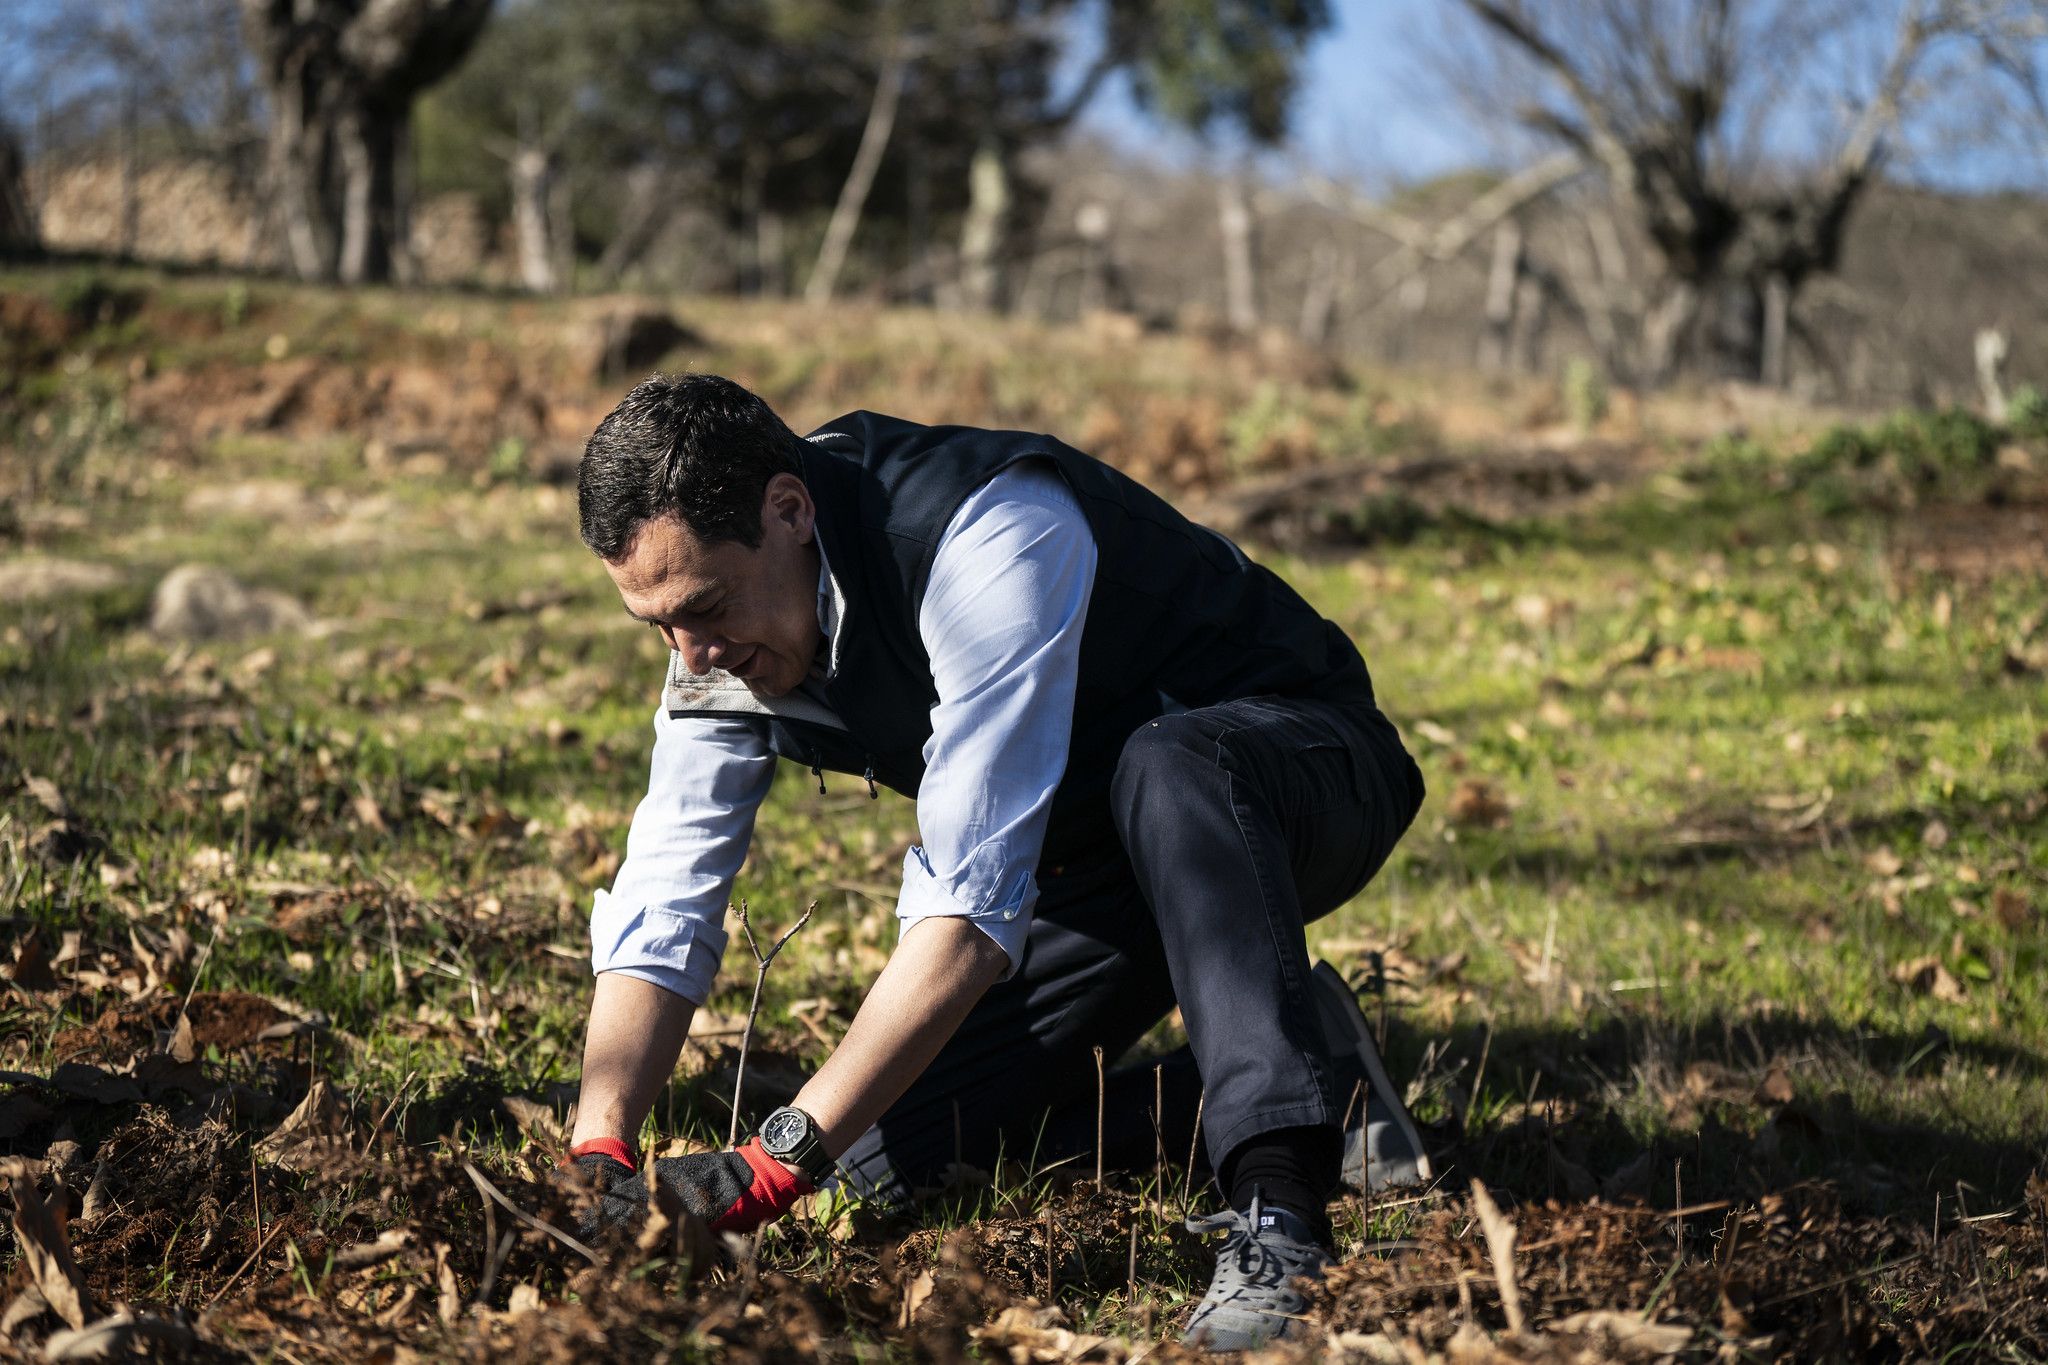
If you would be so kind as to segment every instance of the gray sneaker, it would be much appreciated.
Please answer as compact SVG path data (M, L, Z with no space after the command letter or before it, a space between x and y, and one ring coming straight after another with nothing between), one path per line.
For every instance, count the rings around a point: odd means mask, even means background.
M1336 969L1326 962L1317 961L1311 973L1312 992L1328 1051L1347 1069L1363 1073L1363 1100L1346 1129L1341 1177L1345 1185L1359 1193L1375 1193L1427 1184L1435 1177L1427 1152L1399 1091L1390 1080L1359 1002Z
M1208 1291L1189 1320L1183 1343L1213 1352L1250 1350L1301 1332L1308 1299L1295 1282L1303 1278L1318 1278L1331 1263L1331 1255L1319 1244L1305 1221L1284 1208L1265 1208L1256 1197L1248 1214L1232 1210L1186 1220L1189 1232L1226 1231Z

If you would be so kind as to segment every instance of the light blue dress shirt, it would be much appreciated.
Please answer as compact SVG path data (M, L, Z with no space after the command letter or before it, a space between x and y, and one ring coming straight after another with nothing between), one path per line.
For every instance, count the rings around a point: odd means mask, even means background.
M1080 645L1097 561L1093 536L1072 491L1046 463L1013 465L972 494L956 512L938 546L918 623L938 694L916 807L921 841L906 853L898 914L903 934L930 916L966 917L1003 948L1015 973L1037 898L1036 869L1053 795L1067 764ZM594 970L636 976L701 1005L727 945L722 917L778 761L752 725L731 718L674 716L659 708L648 792L633 816L624 860L611 889L595 894L591 920ZM819 621L828 638L836 634L842 599L828 563L821 563Z

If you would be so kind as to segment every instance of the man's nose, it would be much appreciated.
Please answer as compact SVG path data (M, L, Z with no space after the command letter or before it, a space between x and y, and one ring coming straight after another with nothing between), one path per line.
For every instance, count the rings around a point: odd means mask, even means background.
M663 633L667 636L671 648L681 653L686 667L693 674L703 674L720 665L730 652L728 643L720 636L693 632L664 626Z

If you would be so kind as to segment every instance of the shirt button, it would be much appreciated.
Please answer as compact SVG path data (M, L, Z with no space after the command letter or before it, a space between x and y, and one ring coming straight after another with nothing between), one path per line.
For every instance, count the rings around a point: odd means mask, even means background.
M1002 917L1006 920L1014 920L1017 914L1017 910L1013 907L1004 911Z

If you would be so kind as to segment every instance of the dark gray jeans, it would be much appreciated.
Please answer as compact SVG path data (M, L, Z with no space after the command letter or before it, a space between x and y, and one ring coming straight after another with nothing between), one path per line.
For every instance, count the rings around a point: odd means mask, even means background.
M1252 1137L1283 1127L1340 1123L1353 1083L1324 1052L1311 998L1303 926L1353 897L1377 872L1421 805L1423 781L1392 725L1372 706L1263 696L1161 717L1128 737L1116 771L1112 803L1122 854L1087 866L1041 865L1037 908L1019 971L986 994L922 1077L840 1161L850 1184L891 1200L941 1182L954 1159L987 1170L1002 1157L1039 1164L1094 1153L1096 1045L1115 1060L1178 1003L1190 1043L1155 1075L1152 1063L1124 1068L1112 1076L1105 1111L1105 1163L1120 1170L1151 1166L1157 1140L1186 1160L1199 1099L1204 1146L1212 1164ZM1167 1093L1155 1117L1155 1083Z

